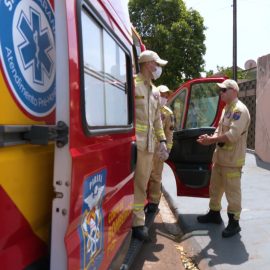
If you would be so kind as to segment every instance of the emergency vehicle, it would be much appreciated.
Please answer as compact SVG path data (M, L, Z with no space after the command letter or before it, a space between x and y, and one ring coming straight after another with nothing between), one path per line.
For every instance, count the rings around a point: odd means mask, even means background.
M131 236L131 224L133 197L133 178L136 161L136 148L134 122L133 74L138 66L136 62L137 56L143 48L139 38L131 28L126 1L114 0L5 0L0 2L0 213L0 270L39 269L63 270L92 269L118 269L129 244Z
M138 36L130 24L126 1L112 0L21 0L23 1L7 0L0 2L0 214L0 269L16 270L21 269L49 269L53 270L70 269L119 269L130 242L133 195L133 178L136 161L136 148L134 124L133 76L138 70L137 56L144 48ZM201 133L213 131L218 122L222 107L215 84L225 78L195 79L181 86L168 103L176 116L176 128L174 134L174 145L168 162L173 169L177 180L178 195L207 196L213 147L203 147L194 142Z

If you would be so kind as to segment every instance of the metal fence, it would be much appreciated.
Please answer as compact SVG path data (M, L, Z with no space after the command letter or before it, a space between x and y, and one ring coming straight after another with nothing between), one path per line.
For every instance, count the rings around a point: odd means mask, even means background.
M251 122L249 127L247 143L247 147L250 149L255 149L255 131L256 111L256 79L253 80L238 82L240 90L239 97L240 100L246 105L249 110L251 118Z

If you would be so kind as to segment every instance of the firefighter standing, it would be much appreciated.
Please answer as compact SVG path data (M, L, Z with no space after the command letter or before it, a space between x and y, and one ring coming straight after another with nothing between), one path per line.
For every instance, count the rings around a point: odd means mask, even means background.
M161 188L162 172L164 164L164 161L168 159L170 151L172 147L173 141L174 119L174 115L170 108L164 105L168 102L167 101L169 96L170 96L171 92L168 87L164 85L160 85L157 89L158 89L160 94L161 116L163 127L167 142L167 152L159 153L159 142L156 142L152 171L150 177L148 187L148 204L146 208L148 212L156 212L157 210L161 195Z
M160 112L159 95L157 88L153 84L151 79L155 80L159 78L162 72L162 66L166 65L167 61L161 59L155 52L148 50L142 52L139 57L140 73L135 78L135 102L136 124L137 156L137 163L135 171L134 184L133 235L136 239L145 240L149 238L147 227L145 225L145 218L144 205L146 198L147 188L152 166L152 162L155 148L155 137L160 141L160 152L163 153L167 152L166 139L163 129Z
M241 171L245 161L247 135L250 122L250 115L247 108L238 98L239 86L234 80L227 79L223 83L219 83L221 99L227 104L223 110L221 119L213 136L201 135L197 141L203 145L217 144L213 157L213 166L210 183L210 194L209 211L206 215L198 216L197 218L199 223L214 223L218 224L222 223L220 212L221 208L221 201L224 191L228 202L227 212L229 219L228 226L223 230L222 235L224 237L230 237L241 231L239 224L241 209Z

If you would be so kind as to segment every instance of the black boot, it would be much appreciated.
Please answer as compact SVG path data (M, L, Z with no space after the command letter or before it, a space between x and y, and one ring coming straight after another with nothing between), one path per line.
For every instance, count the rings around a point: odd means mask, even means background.
M228 226L224 229L222 233L222 237L227 238L232 236L240 232L241 231L241 227L239 225L239 221L234 219L234 214L232 214L228 213L229 221Z
M198 222L201 223L209 223L220 224L222 223L222 219L220 213L220 211L216 211L210 210L207 214L203 215L197 217Z
M145 241L149 239L148 228L145 226L137 226L132 228L133 232L132 230L132 236L135 238L139 239L141 241Z
M154 203L148 203L145 208L145 212L148 213L156 213L158 210L158 204Z

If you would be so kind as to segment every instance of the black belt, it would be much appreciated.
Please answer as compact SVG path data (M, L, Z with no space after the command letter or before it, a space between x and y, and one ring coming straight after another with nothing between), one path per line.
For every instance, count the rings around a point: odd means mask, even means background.
M216 144L220 147L222 147L226 144L224 142L220 142Z

